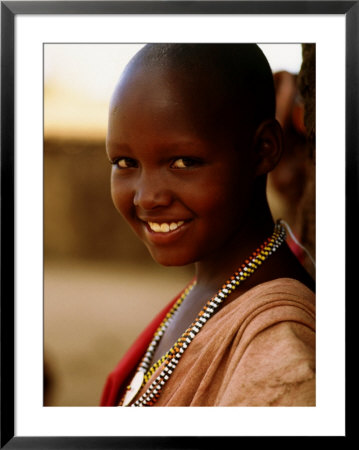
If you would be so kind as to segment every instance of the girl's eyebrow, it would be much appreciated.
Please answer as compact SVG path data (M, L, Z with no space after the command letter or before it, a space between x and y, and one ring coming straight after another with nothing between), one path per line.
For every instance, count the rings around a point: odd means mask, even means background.
M107 141L106 143L106 147L107 153L121 153L123 152L128 153L132 153L131 148L129 145L125 144L121 144L111 141Z
M198 150L204 145L194 139L190 140L186 139L187 140L171 139L163 139L162 142L157 143L156 148L161 151L161 150L165 151L172 150L176 151L177 150L187 149L189 150L194 149ZM113 151L121 151L132 152L131 146L125 143L120 143L112 141L107 141L106 146L107 149Z
M148 149L147 155L151 154L156 158L162 161L166 161L170 158L190 157L197 158L206 158L210 157L208 147L201 139L197 139L194 137L170 137L161 139L161 141L156 143L152 151ZM135 148L126 143L120 143L110 139L106 144L106 150L107 156L110 162L115 160L120 157L141 158Z

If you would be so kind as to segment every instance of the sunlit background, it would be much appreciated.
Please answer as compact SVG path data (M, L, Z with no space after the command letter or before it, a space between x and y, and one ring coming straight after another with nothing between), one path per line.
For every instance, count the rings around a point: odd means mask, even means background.
M122 70L131 57L143 45L111 44L45 44L44 49L44 252L45 260L44 297L45 406L83 406L98 405L103 385L107 376L136 336L152 318L185 284L192 276L192 267L178 268L163 268L153 263L143 246L132 233L115 210L111 202L109 186L110 167L105 155L105 141L108 105L113 90ZM278 119L291 133L288 148L298 148L298 156L305 143L295 80L302 64L302 49L300 44L261 45L275 75L278 98ZM301 195L294 180L301 180L304 174L298 168L279 170L270 180L268 189L273 215L285 218L296 229L295 201L288 201L287 192L292 199ZM289 166L300 159L291 157L288 152Z
M128 44L47 44L44 48L45 108L45 136L67 137L92 137L99 138L103 137L106 131L108 105L112 92L121 72L129 60L144 45ZM260 45L275 72L285 70L292 73L298 73L301 63L301 44L279 44L275 45Z

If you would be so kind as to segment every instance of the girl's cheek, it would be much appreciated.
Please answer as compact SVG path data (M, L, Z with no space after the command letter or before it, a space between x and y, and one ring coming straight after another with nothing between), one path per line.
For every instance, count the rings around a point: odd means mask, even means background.
M113 203L118 212L127 220L131 220L133 218L134 212L133 191L125 184L120 184L116 183L111 186L111 194Z
M121 213L123 213L124 205L124 198L125 198L123 190L120 190L119 186L115 184L111 184L111 194L113 203L117 210Z

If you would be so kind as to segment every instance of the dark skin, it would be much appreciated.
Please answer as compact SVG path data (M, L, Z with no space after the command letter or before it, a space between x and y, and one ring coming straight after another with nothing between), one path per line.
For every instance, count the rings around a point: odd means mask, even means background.
M281 128L275 120L264 121L252 133L250 125L245 122L245 116L234 125L232 111L227 111L218 98L213 102L216 107L208 109L208 88L188 82L187 76L166 68L143 68L138 61L125 74L115 92L111 104L107 142L108 157L113 164L111 183L112 198L116 207L147 247L155 260L161 264L171 266L195 263L197 283L180 307L156 350L153 361L157 361L173 344L194 320L203 306L254 250L272 234L274 225L265 194L265 175L275 167L281 155L282 149ZM285 244L225 301L231 301L258 284L278 278L285 277L297 279L313 289L313 282ZM214 110L222 111L214 121ZM218 128L212 126L221 119Z

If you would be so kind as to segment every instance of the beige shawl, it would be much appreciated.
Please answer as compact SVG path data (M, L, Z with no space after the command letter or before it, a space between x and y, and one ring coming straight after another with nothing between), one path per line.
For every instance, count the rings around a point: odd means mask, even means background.
M204 326L183 355L177 367L163 389L156 406L315 406L315 294L301 283L292 279L282 278L256 286L223 306ZM136 398L143 394L148 386L160 372L160 367Z

